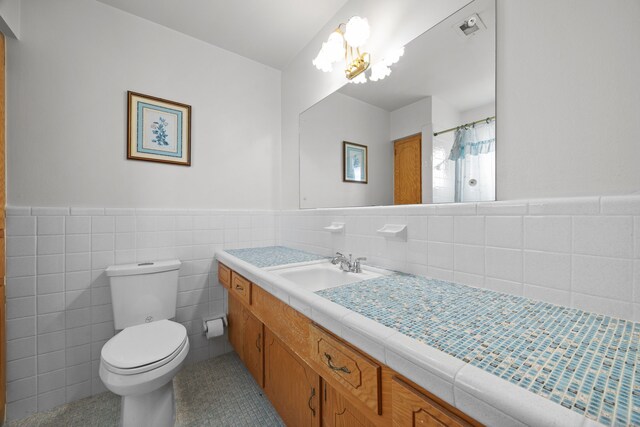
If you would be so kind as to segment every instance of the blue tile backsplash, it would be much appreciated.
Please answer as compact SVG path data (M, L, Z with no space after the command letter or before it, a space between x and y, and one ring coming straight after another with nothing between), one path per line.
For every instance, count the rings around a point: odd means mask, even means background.
M281 246L272 246L268 247L248 248L227 250L226 252L240 259L258 267L263 268L288 264L321 260L327 258L321 256L298 250Z
M398 274L316 292L317 294L393 329L572 410L607 425L640 425L640 324L606 316L444 281L403 274Z

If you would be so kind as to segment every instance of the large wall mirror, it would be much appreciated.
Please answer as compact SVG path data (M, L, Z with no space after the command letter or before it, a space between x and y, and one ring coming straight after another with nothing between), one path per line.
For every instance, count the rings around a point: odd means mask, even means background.
M392 68L392 74L385 79L358 84L347 84L302 113L300 119L300 208L309 208L482 201L495 200L495 31L496 25L495 0L475 0L406 45L404 56Z

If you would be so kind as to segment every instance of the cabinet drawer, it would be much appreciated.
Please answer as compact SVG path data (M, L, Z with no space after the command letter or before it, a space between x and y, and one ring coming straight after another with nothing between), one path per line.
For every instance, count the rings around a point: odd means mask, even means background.
M249 305L251 304L251 282L239 275L235 272L232 271L231 290L236 295L245 303Z
M344 387L345 392L353 394L367 406L378 414L381 414L380 389L381 368L367 357L346 345L315 325L311 325L310 330L311 348L310 357L316 364L322 377L334 379Z
M218 263L218 281L225 287L229 289L231 285L231 270L223 264L222 263Z
M430 398L395 376L392 382L392 410L393 426L397 427L412 426L410 427L429 426L468 427L478 425L476 422L470 422L460 416L454 412L455 408L449 409Z

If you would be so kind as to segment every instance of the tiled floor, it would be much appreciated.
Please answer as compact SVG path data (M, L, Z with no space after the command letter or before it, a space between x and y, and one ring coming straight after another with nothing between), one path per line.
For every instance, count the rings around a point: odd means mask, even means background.
M282 421L235 353L231 353L186 367L175 378L174 383L177 406L176 426L283 426ZM103 427L118 426L119 422L120 398L109 392L63 405L48 412L36 414L25 419L8 423L7 427L55 426L78 427L98 426Z

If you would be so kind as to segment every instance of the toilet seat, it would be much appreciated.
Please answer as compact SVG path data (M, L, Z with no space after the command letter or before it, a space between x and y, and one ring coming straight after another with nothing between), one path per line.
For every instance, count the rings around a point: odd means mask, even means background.
M123 375L132 375L147 372L158 368L172 361L184 348L188 341L186 329L183 325L167 320L161 320L126 328L109 340L102 348L101 357L104 367L112 373Z

